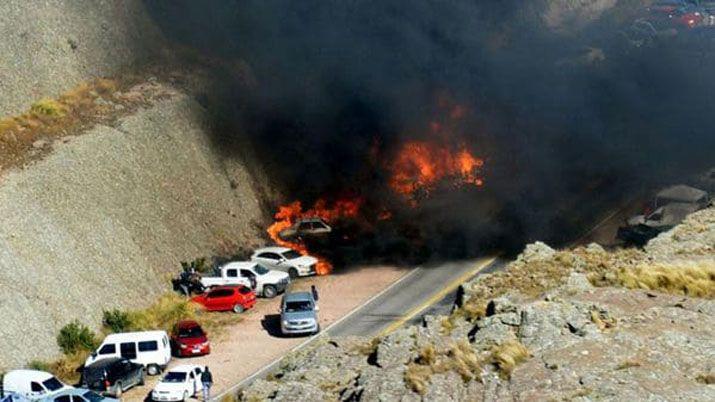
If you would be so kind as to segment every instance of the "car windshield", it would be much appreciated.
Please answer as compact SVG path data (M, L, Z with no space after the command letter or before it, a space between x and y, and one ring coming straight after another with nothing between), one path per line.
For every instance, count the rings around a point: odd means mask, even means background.
M312 311L313 309L311 301L293 301L288 303L287 301L285 311L288 312L299 312Z
M187 374L183 372L170 372L165 375L165 376L162 382L169 383L180 383L185 381Z
M240 294L241 294L245 295L250 293L251 291L251 289L247 287L243 286L240 286L238 290Z
M57 379L54 377L52 377L42 382L46 389L50 391L55 391L62 388L63 384Z
M256 265L254 268L254 270L257 274L262 275L264 275L268 273L269 271L268 269L260 265Z
M96 393L92 391L85 392L87 393L82 394L83 397L91 402L100 402L104 400L104 397L103 397Z
M301 257L301 254L294 250L290 250L283 253L284 258L285 258L289 260L295 259Z
M185 328L180 329L178 334L179 338L191 338L200 337L204 335L204 333L200 326L194 326L193 327Z

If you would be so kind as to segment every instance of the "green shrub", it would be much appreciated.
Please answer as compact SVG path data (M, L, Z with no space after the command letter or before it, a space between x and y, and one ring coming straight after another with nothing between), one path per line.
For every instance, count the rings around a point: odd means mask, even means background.
M212 267L207 262L206 257L200 257L190 262L182 261L181 265L184 271L188 271L192 268L197 272L201 273L205 273L210 271Z
M84 350L93 350L97 345L97 341L94 333L86 326L76 320L62 327L57 337L57 343L61 350L67 355L75 353Z
M120 332L125 332L129 330L131 326L131 321L129 313L122 311L118 309L112 310L105 310L103 313L103 325L111 331L115 333Z
M31 105L31 112L36 113L34 114L55 117L59 117L64 116L65 112L63 106L55 100L49 99L41 99Z

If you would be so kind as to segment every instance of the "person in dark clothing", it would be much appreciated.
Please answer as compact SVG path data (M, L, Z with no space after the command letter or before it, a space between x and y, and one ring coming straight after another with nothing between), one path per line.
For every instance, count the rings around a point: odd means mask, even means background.
M462 307L463 306L464 298L465 293L463 285L459 285L457 289L454 302L452 308L452 312L453 312L457 309Z
M319 297L317 289L315 285L311 285L311 291L313 298L316 302L319 300Z
M210 397L210 389L213 383L212 375L210 371L208 366L206 366L204 371L202 372L201 377L203 396L203 401L208 401Z

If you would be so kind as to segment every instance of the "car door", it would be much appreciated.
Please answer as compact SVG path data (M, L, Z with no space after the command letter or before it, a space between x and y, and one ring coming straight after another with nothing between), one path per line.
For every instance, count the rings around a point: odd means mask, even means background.
M227 310L232 308L231 297L233 294L233 289L217 289L210 292L207 296L207 309L215 311Z
M278 254L269 252L265 252L257 255L257 260L270 269L280 269L279 264L281 258Z

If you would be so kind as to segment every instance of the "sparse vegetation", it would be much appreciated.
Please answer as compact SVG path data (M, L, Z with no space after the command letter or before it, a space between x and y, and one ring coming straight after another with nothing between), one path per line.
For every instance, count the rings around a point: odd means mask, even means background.
M701 383L709 385L715 384L715 373L711 372L706 374L701 374L696 377L696 380Z
M528 350L524 345L517 341L508 341L502 344L494 346L491 351L491 361L498 369L501 377L505 379L509 379L513 371L517 365L523 362L531 356Z
M95 334L86 325L82 324L78 321L73 321L62 328L57 337L57 343L61 350L67 355L69 355L81 351L92 351L97 345L97 340Z
M128 330L131 326L131 320L128 313L117 309L107 311L106 309L103 313L103 325L112 332L123 332Z
M446 350L437 350L435 346L431 344L423 346L414 362L410 362L404 375L404 380L408 387L421 395L425 394L428 388L432 375L446 372L453 371L459 374L465 382L474 379L479 379L479 374L482 367L482 363L477 354L472 348L468 342L462 341L452 345Z
M207 259L205 257L201 257L189 262L183 261L180 263L184 271L188 271L193 268L196 272L203 273L209 272L212 268L210 264L207 263Z
M64 106L56 100L46 98L38 101L32 104L30 110L34 114L42 116L57 117L61 117L65 115L66 111Z
M620 363L616 368L616 370L623 370L634 367L640 367L642 364L637 360L629 359Z
M620 286L632 289L642 289L658 291L666 293L686 295L692 297L715 298L715 260L702 261L670 264L671 265L661 264L651 266L641 265L634 268L621 268L613 272L592 276L591 279L594 284L600 286Z
M601 331L613 328L616 326L617 322L616 318L612 317L609 312L595 309L591 310L591 320Z

